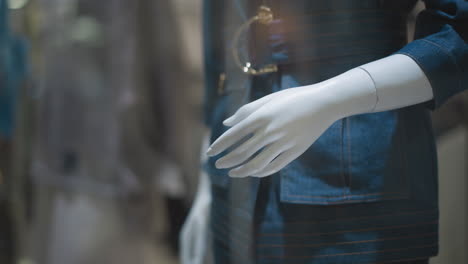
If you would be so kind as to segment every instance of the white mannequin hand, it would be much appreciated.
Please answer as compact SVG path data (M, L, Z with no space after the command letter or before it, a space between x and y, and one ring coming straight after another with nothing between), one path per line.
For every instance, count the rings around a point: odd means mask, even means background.
M241 165L228 173L232 177L254 176L261 177L273 174L281 169L300 155L331 125L346 114L345 109L339 105L340 101L351 96L339 91L352 90L354 85L367 86L366 91L358 96L364 97L360 105L367 102L362 111L371 110L375 103L375 90L372 82L364 71L357 69L334 78L314 85L288 89L269 95L242 107L230 118L223 123L232 127L216 140L208 151L208 155L216 155L250 134L254 135L234 150L216 162L217 168L228 168ZM249 159L262 148L264 149L254 158L243 165L241 164ZM353 83L352 75L361 75L357 80L359 84Z
M410 58L404 55L395 55L358 67L338 76L317 84L288 89L266 96L242 107L231 117L225 120L224 124L232 127L217 139L208 150L207 155L212 156L219 154L251 134L249 139L216 162L218 168L235 168L228 173L232 177L242 177L251 176L262 177L270 175L280 170L307 150L324 131L332 124L339 119L356 114L393 109L426 101L432 98L432 89L424 74L417 64Z
M180 236L180 256L182 264L207 264L206 258L210 251L208 234L208 227L211 204L211 200L210 183L208 175L201 169L198 188L195 200L187 218L182 228ZM204 151L208 148L210 135L205 135L202 146L202 162L207 159Z

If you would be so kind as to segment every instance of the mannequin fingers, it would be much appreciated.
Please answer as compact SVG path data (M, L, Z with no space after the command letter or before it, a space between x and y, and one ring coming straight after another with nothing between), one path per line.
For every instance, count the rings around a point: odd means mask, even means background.
M261 125L259 121L255 122L250 118L247 118L235 126L229 129L216 140L210 147L207 151L207 156L213 156L217 155L222 152L251 133Z
M273 174L276 173L282 169L299 156L295 155L297 151L296 149L292 149L285 152L280 155L268 165L260 171L259 171L252 176L259 177L265 177Z
M234 115L223 121L224 126L233 126L237 124L249 116L259 108L270 101L275 95L276 94L270 94L252 102L245 105L238 109Z
M252 137L241 145L225 156L216 162L216 167L220 169L229 168L239 165L247 160L258 151L262 148L271 143L278 140L279 136L266 136L261 132L259 131Z
M230 171L228 176L235 177L245 177L250 176L261 170L269 164L273 160L279 155L286 150L291 147L283 142L279 142L268 146L262 151L253 159L247 163L237 168Z

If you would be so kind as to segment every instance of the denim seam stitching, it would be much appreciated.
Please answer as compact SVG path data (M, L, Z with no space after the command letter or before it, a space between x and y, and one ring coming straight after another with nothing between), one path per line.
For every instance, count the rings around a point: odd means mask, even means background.
M223 221L216 223L211 223L211 230L220 234L220 235L224 234L226 236L230 235L234 235L239 238L232 237L231 240L234 241L249 240L250 238L246 233L238 229L226 228L227 224ZM438 221L435 221L427 223L420 223L411 225L399 226L393 226L381 228L375 228L367 230L365 229L348 230L342 231L323 233L312 233L307 236L312 236L335 235L344 233L361 232L377 230L385 230L394 229L395 227L400 228L406 228L417 225L417 226L422 225L427 225L429 224L434 225L438 224ZM259 238L264 237L279 237L277 236L286 237L304 237L303 235L299 236L294 233L259 233L255 236ZM423 234L431 233L432 232L427 232Z
M338 205L353 204L365 202L374 202L392 200L403 199L408 198L407 196L403 195L400 195L396 196L387 196L381 197L377 196L372 198L352 199L345 200L343 199L338 200L334 201L330 201L308 200L294 200L290 199L286 202L293 203L302 204L323 205Z
M342 165L340 169L341 169L341 171L343 182L343 187L346 187L346 176L344 170L344 155L343 151L344 147L344 137L345 139L344 132L344 122L342 119L341 124L341 146L342 144L341 149L342 153L340 158L340 162ZM342 199L346 200L348 197L347 198L346 188L342 193ZM348 139L349 141L349 136Z
M272 244L274 245L262 244L253 246L257 249L273 248L282 247L286 248L287 247L304 248L319 247L335 245L344 245L342 246L350 245L368 243L395 240L413 238L420 238L427 237L425 238L433 237L437 238L438 232L428 232L424 233L421 233L417 235L386 238L370 240L351 241L347 241L328 243L322 243L306 245L307 244L297 244L293 245L281 244ZM223 229L220 225L211 227L211 231L219 234L218 236L213 234L214 239L222 240L232 234L227 230ZM230 242L236 244L240 247L249 248L249 246L244 242L247 240L254 240L255 235L249 237L243 233L238 233L246 236L243 238L236 238L231 236ZM222 241L227 244L228 242Z
M439 223L437 219L433 221L413 224L402 225L388 226L370 228L358 229L344 230L328 232L308 233L262 233L258 235L261 236L265 237L274 236L278 236L297 237L318 236L329 235L333 235L347 233L360 232L364 232L382 230L386 230L398 228L407 228L416 226L427 225L436 225Z
M412 187L412 183L409 177L408 176L408 160L406 151L403 151L402 148L403 144L403 140L402 135L399 135L399 136L398 142L399 142L398 151L401 157L399 158L402 160L402 164L400 165L404 168L400 168L403 170L400 174L400 178L401 186L405 186L406 188L405 192L404 193L406 197L410 197ZM401 122L404 135L406 135L406 131L407 131L405 122ZM400 112L397 113L400 114Z
M357 217L352 218L338 219L318 221L311 221L281 222L281 224L295 225L306 224L324 224L322 223L328 224L332 222L349 221L367 220L377 218L389 216L396 217L394 216L416 215L421 215L425 214L438 213L438 209L433 209L431 210L410 211L400 212L395 214L387 213L381 215L377 215ZM217 215L218 218L227 218L226 214L221 213L218 211L212 211L212 214ZM242 209L237 209L241 211L241 213L245 213L248 214ZM245 216L239 215L241 217L246 218L250 218ZM271 222L269 223L273 223L275 222Z
M348 147L347 145L348 155L348 174L349 180L348 185L349 196L347 197L352 196L350 197L354 196L351 194L352 192L351 185L352 187L352 165L351 146L352 146L350 132L350 117L346 118L346 128L348 140L347 139Z
M282 222L279 224L292 225L296 225L313 224L317 225L322 224L327 224L335 222L347 221L345 222L351 221L368 220L376 218L387 217L393 217L409 215L420 215L432 213L436 213L439 211L437 210L424 210L422 211L415 211L417 212L411 211L403 212L396 214L388 214L376 215L359 217L340 219L336 219L319 221L287 222ZM270 223L274 223L276 222L272 222Z
M372 196L376 196L386 194L401 194L401 192L396 191L394 192L378 192L374 193L358 194L350 194L345 196L349 198L351 197L355 197ZM338 198L342 197L342 195L330 196L317 196L303 195L299 195L289 194L288 196L300 198Z
M379 250L375 251L353 252L346 253L330 254L321 255L307 256L269 256L261 255L258 257L269 259L267 258L279 259L277 258L284 259L291 258L296 259L300 259L309 258L313 259L327 257L341 256L358 255L362 255L379 253L388 252L396 252L414 249L423 248L437 247L439 243L431 243L433 244L421 245L422 246L408 247L395 249Z
M289 247L297 248L308 247L306 248L317 247L329 246L338 245L350 245L366 243L385 241L406 239L417 238L431 237L438 234L438 232L426 232L428 233L423 233L415 235L411 235L392 237L382 238L378 239L358 240L349 241L335 242L322 243L310 244L260 244L256 247L265 248L271 248L280 247L291 248Z

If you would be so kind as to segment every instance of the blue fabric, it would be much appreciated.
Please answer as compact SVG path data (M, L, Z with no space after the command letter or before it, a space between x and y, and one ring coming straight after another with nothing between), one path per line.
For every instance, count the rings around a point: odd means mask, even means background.
M6 0L0 0L0 136L7 139L12 137L15 124L15 114L18 92L20 84L24 80L26 72L26 63L25 65L27 49L25 41L11 34L8 27L8 10Z
M203 12L204 16L203 23L203 28L204 46L203 44L204 58L205 86L204 107L203 111L204 115L203 119L206 125L209 125L211 120L211 113L213 112L216 99L218 80L219 82L219 76L222 70L222 58L223 56L222 51L221 28L223 25L221 18L222 18L222 1L216 1L208 0L203 2Z
M256 66L272 62L279 63L280 72L250 78L251 101L276 91L323 81L362 64L395 53L404 53L415 59L428 76L434 89L434 101L391 111L353 116L337 121L301 156L275 175L262 179L239 180L229 178L225 170L216 170L214 163L217 157L211 158L205 165L213 184L212 228L217 263L298 263L313 264L336 263L381 263L426 258L436 255L438 249L437 160L429 109L439 106L449 97L467 88L467 1L426 1L428 9L418 17L416 40L407 44L400 38L407 31L402 23L416 1L341 0L321 1L296 0L292 1L268 1L277 17L272 27L252 26L252 35L260 39L253 39L250 52ZM221 122L231 114L232 95L217 93L219 73L225 72L231 86L242 86L231 68L225 68L223 48L229 40L218 36L229 36L229 30L236 30L236 25L213 26L213 19L223 17L223 10L232 11L228 6L231 1L205 0L205 26L206 77L207 82L206 119L212 130L212 141L226 130ZM245 7L247 15L252 15L260 2L253 1Z
M468 86L468 2L461 0L426 0L426 10L420 13L417 20L415 36L416 40L407 45L398 52L410 56L416 61L426 74L432 86L434 94L434 99L431 105L432 108L436 108L442 104L453 95L465 90Z

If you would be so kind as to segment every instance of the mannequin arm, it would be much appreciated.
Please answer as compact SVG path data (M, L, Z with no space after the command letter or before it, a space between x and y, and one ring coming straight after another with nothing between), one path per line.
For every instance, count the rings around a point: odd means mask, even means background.
M210 180L206 172L200 169L200 176L196 196L191 209L182 229L180 237L180 258L182 264L205 264L209 258L210 249L209 244L209 234L208 227L211 201ZM201 162L204 163L207 159L205 152L208 147L210 135L207 132L204 136L201 151Z
M200 169L200 176L195 201L194 203L199 200L202 200L203 202L210 203L211 199L210 185L211 185L210 179L206 173L204 173L203 169ZM209 145L211 134L208 128L206 128L206 132L204 132L201 146L200 155L201 156L200 161L201 165L199 166L202 167L202 165L208 161L208 157L206 154L208 147L209 149Z
M224 124L232 127L213 143L206 153L210 156L218 155L247 136L252 135L249 139L216 162L218 168L235 168L228 173L232 177L242 177L251 176L264 177L277 172L306 151L325 130L337 120L353 115L382 111L399 108L424 102L433 98L432 89L427 77L415 61L406 55L397 54L355 68L335 77L317 84L288 89L268 95L242 107L231 117L224 121Z

